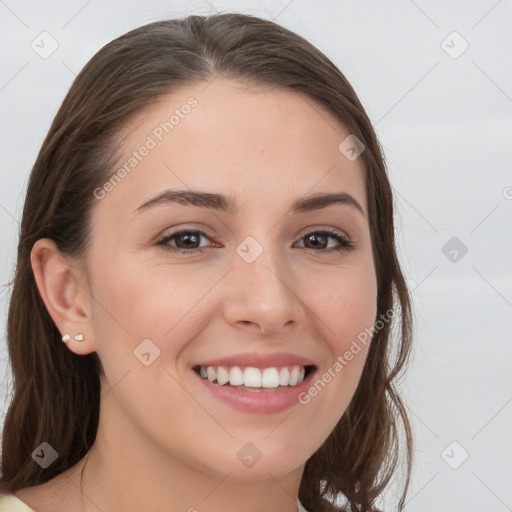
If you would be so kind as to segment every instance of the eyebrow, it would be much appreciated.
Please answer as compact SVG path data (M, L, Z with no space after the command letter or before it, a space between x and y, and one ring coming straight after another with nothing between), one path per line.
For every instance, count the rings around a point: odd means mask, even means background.
M135 210L137 214L154 206L163 204L176 203L188 206L196 206L236 214L239 208L236 199L231 196L227 196L220 194L195 191L190 190L166 190L145 202ZM301 213L308 212L325 208L333 204L339 204L351 206L358 211L365 217L365 213L359 202L351 195L345 192L337 193L321 193L298 199L291 204L291 211L294 213Z

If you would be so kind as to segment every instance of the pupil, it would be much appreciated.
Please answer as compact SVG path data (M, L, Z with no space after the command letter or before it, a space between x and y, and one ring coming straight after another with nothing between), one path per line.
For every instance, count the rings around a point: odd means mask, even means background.
M190 245L194 245L193 244L198 242L198 238L197 234L183 234L177 239L185 242L184 245L189 247L190 249Z
M313 247L317 248L320 244L324 249L325 247L325 243L326 241L324 235L312 234L307 237L308 242L313 242ZM318 240L320 240L320 243L318 243Z

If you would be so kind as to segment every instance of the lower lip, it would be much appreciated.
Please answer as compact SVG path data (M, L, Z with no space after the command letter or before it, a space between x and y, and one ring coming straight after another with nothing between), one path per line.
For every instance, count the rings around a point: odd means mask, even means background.
M273 414L281 412L299 403L298 396L307 390L310 385L311 378L316 372L312 370L301 383L292 387L290 386L281 390L273 391L265 389L261 391L248 391L227 385L221 386L199 376L192 370L194 374L202 383L208 392L224 403L240 411L261 414Z

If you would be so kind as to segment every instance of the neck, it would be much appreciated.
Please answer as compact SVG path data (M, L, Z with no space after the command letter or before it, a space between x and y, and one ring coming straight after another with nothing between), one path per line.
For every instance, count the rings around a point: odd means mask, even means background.
M286 475L276 478L266 471L268 477L252 480L235 478L236 467L224 474L214 472L200 465L201 461L194 465L186 463L179 458L163 451L152 443L148 436L140 435L136 438L133 430L126 428L114 429L111 422L105 422L101 416L95 443L81 462L82 507L84 512L100 510L107 512L119 510L150 510L156 512L246 512L257 510L278 510L282 512L297 512L297 498L304 465Z

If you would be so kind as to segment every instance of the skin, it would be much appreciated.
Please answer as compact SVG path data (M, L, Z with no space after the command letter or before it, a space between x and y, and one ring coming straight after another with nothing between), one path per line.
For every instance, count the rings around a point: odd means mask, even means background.
M83 497L80 492L80 473L87 458L46 484L17 491L17 496L39 512L74 511L88 511L141 510L218 512L272 510L295 512L300 482L306 460L321 446L345 411L360 379L368 347L364 347L310 403L269 415L240 412L211 397L191 369L192 364L217 357L251 351L266 353L286 351L313 359L320 377L367 327L374 326L377 288L367 215L366 190L361 159L350 162L337 148L350 133L319 105L298 93L217 78L208 85L201 83L173 93L129 121L120 166L170 113L193 96L199 103L106 197L94 203L88 261L75 261L59 253L51 239L38 240L32 251L32 264L41 296L61 333L84 333L84 342L68 341L67 348L77 354L97 352L104 367L99 430L83 473ZM162 204L138 213L134 210L163 190L185 188L234 196L241 207L236 214L180 204ZM346 204L335 204L310 213L289 213L292 202L309 194L347 192L359 202L365 214ZM182 228L204 231L201 253L180 255L168 251L156 244L161 237ZM306 234L332 228L355 243L351 251L332 251L308 245ZM149 366L142 365L132 352L147 337L160 349L160 356ZM234 249L249 235L261 245L263 253L249 265ZM251 441L263 456L251 469L240 462L236 453ZM339 246L336 239L328 237L328 248Z

